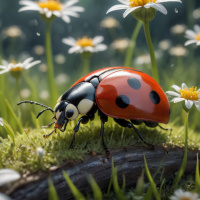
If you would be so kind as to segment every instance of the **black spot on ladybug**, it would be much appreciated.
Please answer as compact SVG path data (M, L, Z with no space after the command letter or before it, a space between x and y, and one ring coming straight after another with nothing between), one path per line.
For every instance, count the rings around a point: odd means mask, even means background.
M128 97L124 95L121 95L116 98L116 102L117 106L121 108L125 108L129 105L130 101Z
M134 78L129 78L127 81L130 87L136 90L140 89L141 85L140 81L138 79Z
M160 98L157 92L155 91L151 91L150 94L150 98L152 102L152 103L157 104L161 103L160 102Z

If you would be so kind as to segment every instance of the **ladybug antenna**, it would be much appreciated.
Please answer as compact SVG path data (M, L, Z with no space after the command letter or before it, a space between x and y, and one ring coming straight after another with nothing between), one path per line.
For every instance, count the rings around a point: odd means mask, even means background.
M54 114L54 110L53 112L51 108L47 108L39 112L36 118L40 118L38 117L43 113L48 110L52 111Z
M53 112L54 114L54 110L47 106L33 101L29 101L25 100L27 101L22 101L17 104L18 105L22 104L23 103L27 103L39 105L48 109L43 110L43 112L41 110L42 113L40 114L41 113L37 114L40 115L36 117L38 117L44 112L44 111L49 110Z

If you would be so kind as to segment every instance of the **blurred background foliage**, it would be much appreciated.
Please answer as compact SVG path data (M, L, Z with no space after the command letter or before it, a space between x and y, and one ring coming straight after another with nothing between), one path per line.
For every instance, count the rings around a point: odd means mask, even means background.
M48 84L46 74L47 69L45 57L44 42L45 25L38 12L33 11L18 13L20 6L17 1L12 0L0 1L0 10L1 54L3 59L19 59L30 56L37 60L42 60L41 64L25 72L21 84L20 96L17 94L14 80L9 73L1 75L0 78L4 77L3 82L6 86L1 93L0 104L1 102L0 116L7 120L17 131L17 124L13 122L3 100L7 99L16 114L23 122L24 127L39 127L39 125L49 122L48 114L44 114L40 122L34 122L33 116L39 109L32 105L21 108L22 112L19 112L19 108L15 105L18 101L26 99L38 101L47 105L50 105L51 98L48 91ZM130 14L124 19L122 16L123 11L116 11L106 15L107 10L118 1L113 0L80 0L79 5L85 7L85 12L80 13L80 18L72 18L71 23L67 24L58 18L54 20L52 26L52 42L54 67L56 86L59 96L63 93L78 79L83 75L81 69L82 65L81 58L76 54L68 54L69 47L62 43L62 38L71 37L78 38L86 35L92 38L97 35L104 35L104 44L108 45L108 50L94 54L91 58L90 67L90 71L104 67L117 66L124 66L127 41L130 39L137 22ZM194 24L200 25L200 0L182 0L182 4L176 3L165 3L168 13L166 16L157 11L155 19L150 22L150 29L153 42L157 57L158 67L161 84L164 91L171 90L170 86L174 84L180 85L184 82L189 86L195 86L200 87L199 80L200 71L199 66L200 60L199 56L200 50L196 45L191 45L185 48L183 43L185 42L184 33L186 29L193 29ZM136 48L135 48L131 65L132 67L143 71L151 75L150 59L145 39L143 28L142 28L136 41ZM171 122L182 125L184 118L181 117L181 112L182 106L178 104L172 106ZM107 17L114 17L118 22L118 27L109 29L102 26L102 21ZM195 110L190 118L191 122L189 126L196 130L200 130L199 117L199 113ZM14 26L18 29L18 37L13 37L8 34L8 28ZM113 42L125 38L124 47L119 50L120 45L114 45ZM33 120L24 120L28 118Z

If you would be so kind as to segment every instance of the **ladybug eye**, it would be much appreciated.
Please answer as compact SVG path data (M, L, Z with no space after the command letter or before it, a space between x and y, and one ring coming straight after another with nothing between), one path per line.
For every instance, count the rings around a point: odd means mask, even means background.
M67 118L71 118L73 116L74 112L71 108L70 111L69 109L66 113L66 116Z
M65 113L66 117L67 118L71 120L73 120L77 118L79 114L79 113L76 107L72 104L68 104L65 111L66 115Z

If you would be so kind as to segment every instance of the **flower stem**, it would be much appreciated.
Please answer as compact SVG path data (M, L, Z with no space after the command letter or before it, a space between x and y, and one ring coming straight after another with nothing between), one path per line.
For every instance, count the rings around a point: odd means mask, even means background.
M173 184L174 188L176 187L181 178L185 171L187 163L187 157L188 141L188 118L189 112L186 112L185 123L185 145L184 154L183 158L182 163L178 172L174 180Z
M48 82L50 91L51 105L51 106L55 106L53 105L56 104L57 98L57 94L55 85L54 76L53 62L52 57L53 57L52 53L51 44L51 23L50 21L46 21L46 25L45 42L46 56L46 60L48 67Z
M82 71L83 75L85 75L89 73L90 71L90 66L89 68L90 63L90 59L91 53L87 52L85 52L81 54L81 56L83 64L83 70Z
M145 21L143 25L144 25L144 29L147 43L150 54L152 67L152 74L154 79L159 83L159 78L158 74L157 65L155 54L154 49L151 38L150 34L149 25L149 21Z
M138 22L135 28L134 29L133 34L132 32L131 40L129 44L128 48L126 52L125 61L124 66L128 67L132 67L131 66L132 57L136 42L135 42L140 30L142 26L142 22L138 20Z
M21 100L20 91L20 78L16 78L16 89L20 100Z

